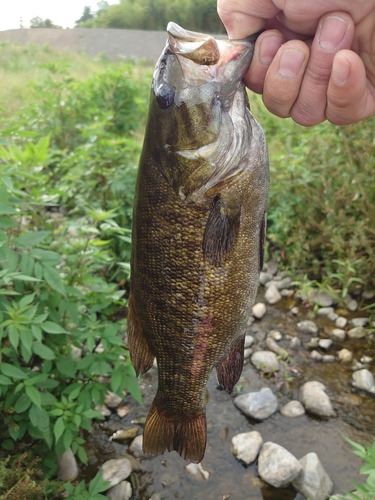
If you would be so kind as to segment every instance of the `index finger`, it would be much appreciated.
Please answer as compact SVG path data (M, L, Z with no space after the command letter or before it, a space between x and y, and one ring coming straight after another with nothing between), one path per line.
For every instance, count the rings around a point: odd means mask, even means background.
M229 38L236 39L244 38L263 29L269 19L274 17L281 11L274 5L272 0L218 0L217 5L218 14L222 21L227 31Z

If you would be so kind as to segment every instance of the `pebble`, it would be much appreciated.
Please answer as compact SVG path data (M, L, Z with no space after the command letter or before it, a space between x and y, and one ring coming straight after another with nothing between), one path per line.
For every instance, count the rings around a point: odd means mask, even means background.
M266 304L262 303L256 303L252 308L252 313L254 317L258 319L262 319L265 314L267 310Z
M263 444L260 452L258 462L258 472L262 480L278 489L286 486L290 483L297 477L301 470L301 465L297 458L282 446L272 442L267 442Z
M354 358L351 368L354 371L361 370L366 368L363 364L355 359Z
M294 306L291 310L291 313L294 315L298 315L299 313L299 308L295 306L295 308Z
M293 487L306 498L310 500L325 500L329 497L333 490L334 484L323 467L316 453L311 452L301 458L300 462L302 469L300 473L292 483Z
M313 348L318 347L319 345L319 337L312 337L308 343L307 344L308 347Z
M301 332L314 335L318 333L318 327L313 321L309 320L305 320L298 323L297 322L297 327Z
M244 351L244 357L245 359L249 358L252 354L253 353L253 349L251 348L245 348Z
M109 439L110 441L114 440L117 441L121 441L129 439L133 439L137 436L139 429L138 427L131 427L133 428L125 429L121 429L115 432Z
M281 296L286 298L287 297L291 297L289 296L293 295L294 291L289 289L282 289L280 292Z
M95 410L100 412L104 417L107 417L111 415L112 413L112 411L105 405L100 405L102 406L97 406L96 405Z
M371 372L367 369L362 369L353 373L353 385L359 389L364 390L368 392L375 393L375 382L374 377Z
M251 357L251 361L254 366L259 370L263 372L271 373L279 371L279 365L276 354L274 352L264 351L256 351Z
M331 339L320 339L319 342L319 347L326 350L330 348L332 346L333 342Z
M291 401L290 401L281 408L280 412L283 416L288 417L297 417L305 414L305 410L302 404L297 400L293 400Z
M130 500L130 499L132 495L132 489L131 484L127 481L123 481L111 488L106 492L106 495L109 500Z
M278 407L278 403L276 398L271 389L266 387L257 392L252 392L238 396L234 400L234 404L246 415L257 420L263 420L275 413Z
M286 277L280 280L274 279L272 281L268 281L265 286L268 288L273 285L279 290L287 289L290 285L292 281L292 278L290 277Z
M261 435L258 431L252 431L254 432L241 433L234 436L231 441L231 450L234 456L239 460L243 462L247 465L249 465L255 461L257 457L261 447L263 443L263 439Z
M259 280L260 284L264 286L265 284L273 279L273 275L271 273L265 272L261 272L259 278Z
M344 330L340 328L334 328L329 334L333 339L334 340L341 341L345 340L346 334Z
M254 341L254 337L253 337L250 335L246 335L245 337L245 341L244 346L245 348L249 348L253 345Z
M335 326L338 328L344 328L347 324L348 321L347 318L343 317L344 316L340 316L336 319L335 324Z
M336 321L336 320L339 316L338 314L334 312L331 312L327 314L327 318L331 321Z
M362 362L360 363L368 364L372 363L373 359L372 357L368 356L362 356L360 360Z
M348 331L348 336L353 339L360 339L366 337L366 329L362 326L358 326L353 328Z
M323 355L322 360L323 363L331 363L335 361L335 356L333 355Z
M334 313L334 308L332 307L323 307L319 309L318 308L317 315L322 316L327 315L331 313Z
M310 358L315 361L317 361L319 362L323 360L323 355L316 350L312 350L310 354Z
M129 451L137 458L143 457L144 456L143 451L143 435L138 435L140 436L135 437L131 444L129 448Z
M126 458L118 458L109 460L103 463L99 469L99 472L102 472L103 476L103 481L107 481L110 482L110 488L118 484L123 481L131 475L132 469L131 462Z
M317 381L309 381L304 384L301 388L299 398L301 402L304 406L307 411L315 415L323 417L332 417L336 415L334 411L329 397L326 393L324 384Z
M265 344L267 348L278 356L279 356L283 359L288 359L289 355L288 351L277 344L277 343L273 338L269 337L265 340Z
M329 307L333 305L334 304L334 300L332 296L327 293L322 291L318 292L313 291L309 297L309 301L322 307Z
M297 337L293 337L290 342L290 347L293 349L297 349L301 346L301 342L300 338L296 336Z
M201 464L201 463L196 464L194 463L189 463L185 468L185 469L188 473L190 475L197 478L201 477L202 479L202 476L204 480L208 480L210 475L210 473L203 468Z
M272 338L273 340L278 341L282 340L283 337L280 331L274 329L272 330L271 330L267 336L268 337Z
M267 263L266 263L265 267L266 267L267 272L273 275L274 275L277 273L278 269L278 263L275 261L271 261Z
M75 457L70 447L63 453L58 463L58 470L57 475L59 480L66 482L67 481L72 481L76 479L78 475L79 471L77 462Z
M131 410L128 406L123 405L116 409L116 412L120 418L122 418L129 414Z
M353 353L349 350L345 348L344 348L337 352L337 353L339 360L344 363L350 363L353 359Z
M358 302L354 299L352 299L347 302L347 307L351 312L355 312L358 308Z
M118 406L119 406L123 399L116 394L112 392L107 392L106 396L105 397L105 405L109 408L115 408Z
M375 297L375 292L373 291L364 291L362 295L363 299L368 300L369 300Z
M354 318L350 320L350 324L354 327L363 327L367 325L369 321L369 318L367 317L357 317L359 318Z
M271 305L275 304L276 303L282 299L281 295L279 291L276 287L275 285L271 285L267 290L265 294L265 298L267 302Z

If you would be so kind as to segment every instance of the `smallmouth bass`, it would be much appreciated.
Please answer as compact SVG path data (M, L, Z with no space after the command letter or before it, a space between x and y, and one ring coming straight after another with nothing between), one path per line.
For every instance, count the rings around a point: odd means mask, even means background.
M168 42L156 66L152 85L148 120L135 193L128 326L128 340L130 353L137 375L145 373L151 367L155 356L158 364L158 389L147 418L144 430L143 452L152 455L174 450L189 461L200 462L204 455L206 443L205 388L211 371L215 366L219 385L230 394L242 371L245 329L258 288L259 273L262 267L266 223L265 218L269 181L268 155L263 131L250 112L245 86L242 79L250 64L257 35L241 40L216 40L210 36L184 30L174 23L168 23Z

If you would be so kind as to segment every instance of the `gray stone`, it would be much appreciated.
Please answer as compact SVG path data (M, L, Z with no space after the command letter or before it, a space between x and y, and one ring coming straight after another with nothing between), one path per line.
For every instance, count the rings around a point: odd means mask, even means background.
M111 500L130 500L130 499L132 495L132 489L131 484L127 481L123 481L111 488L107 491L106 496Z
M284 278L279 280L275 279L266 283L266 288L268 288L273 285L279 290L287 289L290 285L292 281L292 278L290 277L286 277Z
M293 486L297 491L310 500L326 500L332 492L334 486L332 481L323 467L316 453L312 452L304 456L300 461L302 470L292 483Z
M331 312L327 314L327 318L331 321L336 321L336 320L339 316L338 314L334 312Z
M144 456L143 451L143 435L139 435L133 440L129 448L130 453L137 458L143 457Z
M318 308L317 315L322 316L327 315L331 313L334 313L334 308L332 307L323 307L319 309Z
M284 289L280 290L280 292L281 296L286 298L292 296L294 292L293 290L287 289Z
M368 364L372 363L373 359L372 357L368 356L362 356L360 360L362 362L360 363Z
M374 377L371 372L367 369L362 369L353 373L353 385L359 389L363 390L368 392L375 393L375 382Z
M284 359L287 359L289 355L288 351L277 344L277 343L273 338L269 337L265 340L265 344L267 348L278 356L279 356Z
M210 473L204 469L201 463L195 464L197 463L189 463L185 468L185 469L188 473L190 475L196 478L202 478L206 480L208 480L210 475Z
M251 357L251 361L254 366L259 370L263 372L269 372L273 373L279 370L279 364L275 353L267 351L256 351Z
M254 337L253 337L250 335L246 335L245 338L245 342L244 346L245 348L249 348L253 345L254 341Z
M259 392L252 392L238 396L234 400L234 404L246 415L257 420L263 420L275 413L278 407L278 403L276 398L271 389L266 387L261 389Z
M312 350L310 354L310 358L315 361L317 361L319 362L323 360L323 355L316 350Z
M259 280L260 284L264 286L265 284L273 279L273 275L270 273L265 272L261 272L259 278Z
M353 357L353 353L349 350L345 348L344 348L337 352L337 353L339 360L343 362L344 363L349 363L352 361Z
M319 346L319 337L312 337L308 343L307 344L308 347L311 348L315 348Z
M317 292L313 291L309 297L309 301L322 307L329 307L333 305L335 301L333 297L327 293L321 291Z
M362 295L363 299L368 300L370 300L375 297L375 291L364 291Z
M107 392L106 396L105 397L105 405L109 408L115 408L120 405L123 400L124 399L120 397L116 394L112 392Z
M265 314L267 310L266 304L260 302L260 303L255 304L252 308L252 313L254 317L258 319L262 319Z
M267 272L273 275L274 275L277 273L278 269L278 263L275 261L271 261L267 263L266 264L266 268Z
M318 332L318 327L313 321L309 320L305 320L298 323L297 322L297 327L301 332L309 334L316 335Z
M231 441L231 450L234 456L239 460L243 462L247 465L253 463L256 459L263 442L261 434L257 431L252 431L254 432L241 433L234 436Z
M357 317L359 318L354 318L350 320L350 324L354 327L363 327L367 325L369 321L369 318L367 317Z
M354 371L361 370L366 368L362 363L355 359L354 358L351 368Z
M335 324L335 326L338 328L344 328L347 324L348 321L347 318L343 317L344 316L340 316L336 319Z
M346 334L344 330L339 328L335 328L329 333L330 337L334 340L341 341L345 340Z
M358 339L365 338L366 336L366 329L362 326L358 326L353 328L348 331L348 336L353 339Z
M272 305L276 303L281 300L282 297L281 296L279 291L274 284L267 289L267 290L265 294L265 298L267 302L271 305Z
M57 475L59 480L64 481L72 481L76 479L78 475L79 471L76 459L70 447L63 453L60 459L58 465L58 470Z
M110 482L110 488L118 484L123 481L131 475L132 469L131 462L126 458L119 458L117 459L112 459L105 462L102 465L99 469L99 472L102 472L103 476L103 480Z
M326 350L327 349L332 346L333 342L331 339L320 339L319 342L319 347Z
M280 331L274 329L272 330L271 330L267 336L268 337L272 338L273 340L278 341L282 340L283 337Z
M290 452L283 447L273 442L267 442L263 444L260 452L258 462L258 472L262 480L278 489L286 486L290 483L297 477L301 470L301 463Z
M245 359L249 358L252 354L253 353L253 349L251 348L245 348L244 351L244 357Z
M329 397L326 393L324 384L317 381L309 381L304 384L301 388L299 398L301 402L305 408L308 412L318 416L325 417L332 417L336 415L334 411Z
M354 299L352 299L348 301L347 304L348 309L352 312L356 311L358 308L358 302Z
M323 355L322 360L323 363L331 363L335 361L335 356L333 355L329 355L325 354L327 355Z
M295 336L297 337L293 337L290 342L290 348L294 349L298 349L301 345L301 341L299 337Z
M297 400L293 400L291 401L290 401L281 408L280 412L283 416L288 417L297 417L305 414L305 410L302 404Z
M294 306L291 310L291 313L294 315L298 315L299 313L299 308L295 306L295 308Z
M107 417L111 415L112 413L112 411L105 405L100 405L102 406L97 406L96 405L95 410L100 412L104 417Z

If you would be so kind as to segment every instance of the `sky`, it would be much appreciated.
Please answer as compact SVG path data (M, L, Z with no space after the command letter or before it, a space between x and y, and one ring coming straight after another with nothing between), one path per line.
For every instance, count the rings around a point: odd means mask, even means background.
M98 0L8 0L1 10L0 21L0 30L16 29L20 28L20 18L22 17L23 27L29 27L30 19L38 16L44 19L51 19L54 24L62 26L64 28L73 28L76 20L80 18L83 12L85 6L90 6L92 11L96 12ZM118 3L116 0L111 0L107 3L111 4Z

